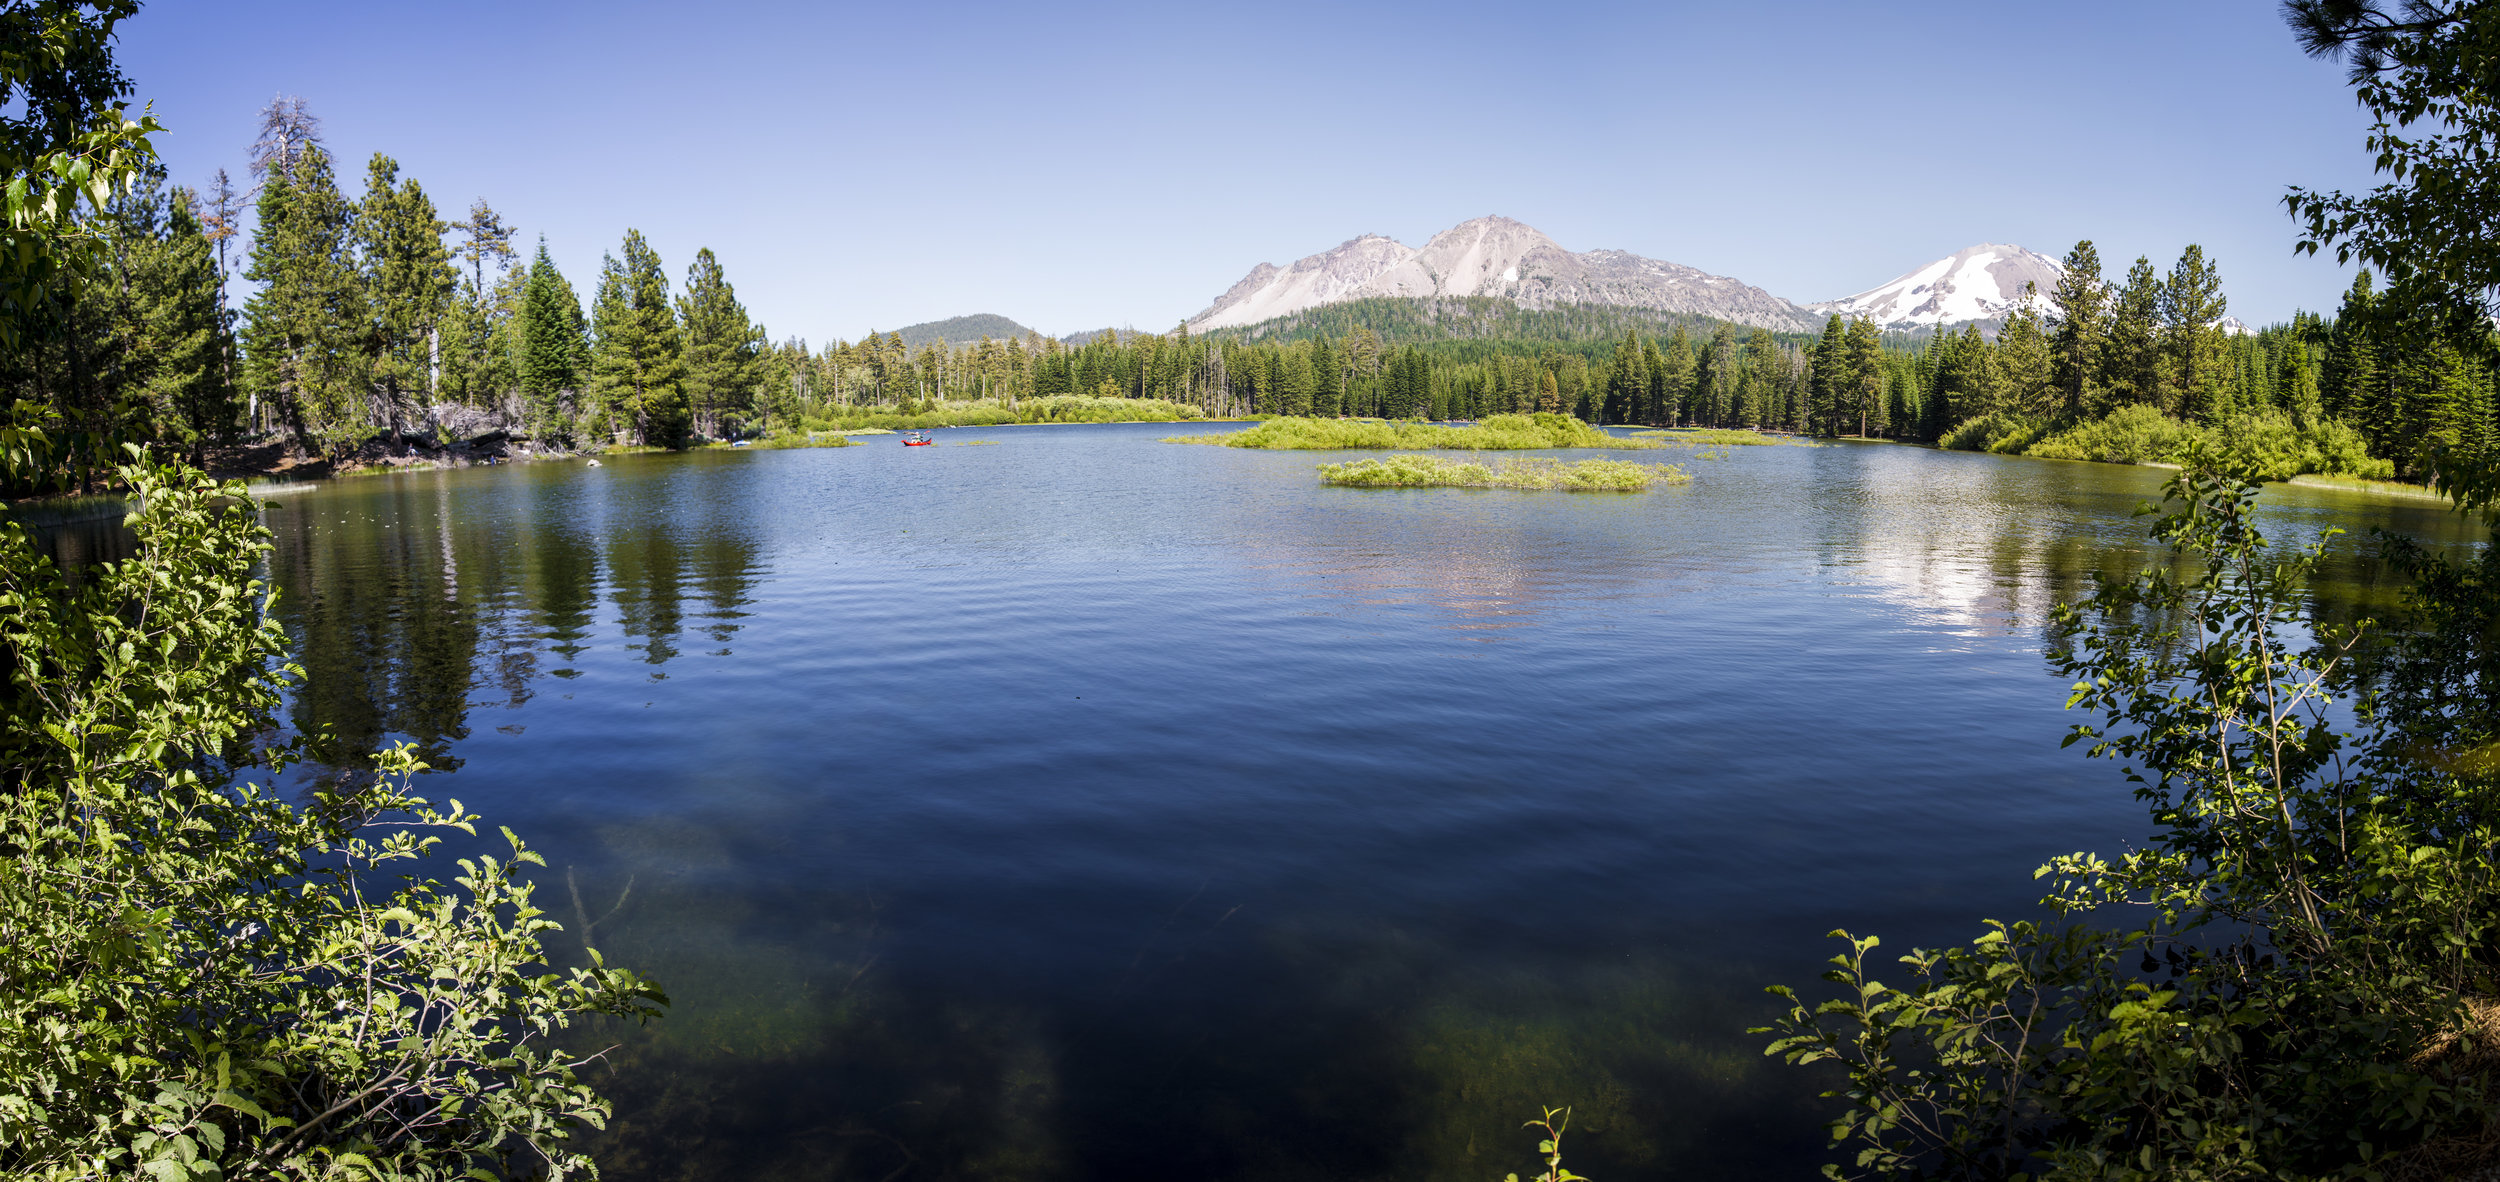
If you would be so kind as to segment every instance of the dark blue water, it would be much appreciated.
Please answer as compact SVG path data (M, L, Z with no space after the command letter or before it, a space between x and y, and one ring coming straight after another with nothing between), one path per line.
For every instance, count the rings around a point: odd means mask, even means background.
M2060 749L2063 689L2045 660L2048 606L2147 558L2138 505L2162 473L1869 445L1673 453L1697 480L1637 496L1319 487L1312 455L1164 445L1169 425L940 431L941 446L649 456L342 480L277 500L275 579L310 676L292 711L340 763L387 740L415 740L440 771L424 785L515 828L548 856L542 900L611 959L656 975L677 1004L594 1073L621 1108L599 1148L609 1178L1494 1178L1529 1167L1539 1105L1574 1105L1571 1166L1594 1177L1807 1177L1825 1154L1818 1078L1762 1058L1763 983L1810 984L1835 926L1884 933L1887 948L1962 939L2034 898L2030 870L2049 854L2122 848L2145 828L2115 769ZM2269 493L2269 518L2284 536L2378 525L2452 542L2470 536L2440 505L2298 489ZM2357 538L2342 539L2318 594L2324 612L2384 611L2391 589Z

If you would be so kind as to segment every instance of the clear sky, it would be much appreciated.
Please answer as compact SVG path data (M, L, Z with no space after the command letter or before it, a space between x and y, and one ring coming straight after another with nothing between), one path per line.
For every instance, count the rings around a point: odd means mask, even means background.
M823 341L954 315L993 311L1053 333L1110 325L1167 330L1263 261L1283 263L1371 231L1415 245L1462 219L1495 212L1531 223L1571 250L1616 247L1729 275L1799 302L1857 292L1973 242L2014 242L2055 256L2089 236L2115 272L2140 253L2165 266L2191 241L2218 260L2234 314L2254 324L2333 307L2349 276L2329 259L2294 258L2286 185L2353 189L2371 184L2362 120L2336 66L2301 57L2271 2L1416 4L915 4L158 0L123 27L124 68L170 130L159 144L177 183L242 166L262 106L280 92L307 98L352 189L372 152L388 152L455 218L482 195L553 255L586 298L601 254L639 227L679 281L697 248L713 248L746 305L773 334Z

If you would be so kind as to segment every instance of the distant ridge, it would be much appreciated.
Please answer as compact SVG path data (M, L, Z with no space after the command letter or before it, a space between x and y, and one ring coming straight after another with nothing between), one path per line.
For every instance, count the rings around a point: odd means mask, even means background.
M1431 299L1493 297L1530 310L1585 305L1651 309L1663 313L1706 317L1781 331L1814 331L1822 321L1783 299L1730 278L1617 250L1567 251L1533 227L1503 216L1475 218L1437 234L1419 250L1377 234L1364 235L1283 268L1262 263L1188 322L1193 331L1250 326L1320 306L1373 298Z
M982 313L917 324L896 330L905 346L914 349L943 340L956 345L976 343L985 335L995 339L1021 339L1035 331L1004 316L988 313Z

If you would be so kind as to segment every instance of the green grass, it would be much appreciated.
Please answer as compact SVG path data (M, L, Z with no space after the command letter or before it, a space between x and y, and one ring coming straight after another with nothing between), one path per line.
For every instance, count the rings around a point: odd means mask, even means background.
M1617 460L1591 459L1570 463L1540 459L1509 460L1493 465L1421 455L1394 456L1318 466L1323 484L1348 487L1379 488L1457 487L1580 492L1640 492L1656 484L1684 484L1691 479L1674 465L1656 465Z
M1518 450L1569 448L1652 449L1662 446L1655 442L1614 437L1573 417L1556 414L1487 416L1477 427L1455 427L1416 422L1288 417L1273 418L1240 432L1169 438L1166 442L1284 450Z
M908 411L895 407L832 407L805 416L804 427L810 430L862 433L862 429L905 430L963 426L993 426L1055 423L1163 422L1204 420L1207 416L1198 406L1158 399L1109 398L1065 395L1017 400L1013 405L993 399L916 405Z
M843 434L831 433L792 433L779 434L750 442L749 448L755 449L835 448L857 446L852 440Z
M2428 486L2389 480L2372 479L2345 475L2332 475L2311 473L2294 476L2288 483L2293 485L2368 492L2405 497L2447 501L2448 496Z

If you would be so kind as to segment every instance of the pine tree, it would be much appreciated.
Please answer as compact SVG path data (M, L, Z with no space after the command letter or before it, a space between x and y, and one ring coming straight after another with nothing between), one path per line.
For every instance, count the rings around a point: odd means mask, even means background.
M437 335L451 298L455 277L441 235L446 227L417 181L399 182L396 162L378 152L370 161L366 195L354 222L363 287L368 297L365 351L370 359L371 422L395 436L432 397Z
M1307 348L1290 346L1277 353L1274 409L1277 414L1302 416L1311 414L1317 380Z
M145 353L142 395L154 411L154 437L182 447L197 464L208 445L228 439L239 424L242 410L230 380L233 344L223 303L223 276L192 192L176 189L163 236L150 239L130 261L129 278L137 340Z
M243 347L247 387L273 406L300 448L336 452L352 446L373 433L364 392L370 375L363 335L370 318L352 254L352 209L337 190L325 151L307 146L295 159L291 170L272 166L258 204L258 217L246 278L262 285L244 309Z
M566 435L565 394L583 389L589 367L589 353L580 301L552 260L542 236L532 262L527 266L514 329L517 355L512 366L523 399L524 412L534 434L542 438Z
M1737 374L1733 326L1724 321L1716 326L1696 368L1695 381L1695 412L1692 417L1695 424L1711 427L1729 426L1729 415L1734 399Z
M460 233L462 242L454 256L469 268L465 283L456 291L441 332L439 397L479 406L493 405L503 394L508 382L500 383L492 376L509 370L509 365L490 359L488 351L501 320L494 309L493 294L498 284L490 284L488 273L491 266L498 279L516 256L511 244L513 231L482 197L474 202L467 218L451 227Z
M641 444L682 448L692 427L683 385L684 373L680 341L670 304L667 281L660 259L638 230L627 230L621 257L605 257L592 315L594 337L589 384L593 401L610 428L630 431ZM898 386L908 382L908 361L897 334L888 367ZM906 389L888 391L895 396L911 397Z
M1608 372L1605 395L1599 421L1628 422L1637 416L1649 383L1649 378L1642 343L1635 332L1628 330L1617 345Z
M1312 364L1315 380L1312 414L1323 417L1334 417L1343 414L1343 375L1337 353L1322 336L1312 342Z
M1843 319L1836 314L1828 319L1822 336L1812 348L1809 361L1809 397L1813 430L1819 434L1837 437L1841 432L1840 423L1844 414L1847 356L1847 328Z
M2161 338L2164 285L2147 258L2139 256L2113 299L2104 356L2100 368L2102 385L2108 392L2108 406L2086 409L2098 417L2119 406L2142 403L2159 404L2163 395Z
M2056 413L2062 400L2062 392L2056 387L2052 340L2043 330L2031 284L2026 284L2024 295L1999 335L1996 345L1997 365L1996 403L1990 409L2037 419Z
M2110 300L2096 248L2090 239L2078 242L2064 259L2064 267L2050 295L2053 323L2050 335L2051 377L2057 396L2057 414L2071 420L2086 414L2106 401L2100 387L2099 367L2107 339Z
M1654 398L1659 422L1669 426L1685 423L1692 395L1696 363L1690 337L1683 326L1678 323L1661 355L1661 364L1653 375Z
M2327 415L2356 422L2375 447L2380 443L2380 426L2369 413L2378 403L2377 391L2382 383L2377 346L2376 297L2372 289L2372 274L2365 268L2357 273L2329 332L2321 376L2321 396Z
M1880 332L1872 320L1863 318L1850 323L1845 335L1846 353L1843 398L1847 409L1855 415L1859 435L1863 437L1887 427L1883 420L1885 386L1881 367Z
M684 342L685 384L697 433L714 438L724 436L724 428L739 426L751 411L759 379L759 361L765 336L740 303L713 253L701 248L689 269L684 293L678 302L678 318Z
M2220 292L2220 278L2197 244L2188 246L2162 286L2159 308L2163 324L2162 345L2173 393L2165 400L2173 413L2190 421L2217 419L2228 412L2221 331L2213 325L2227 312L2227 302Z
M2283 343L2278 354L2273 383L2277 405L2305 424L2313 422L2323 415L2322 401L2315 369L2311 362L2307 342L2295 336Z

